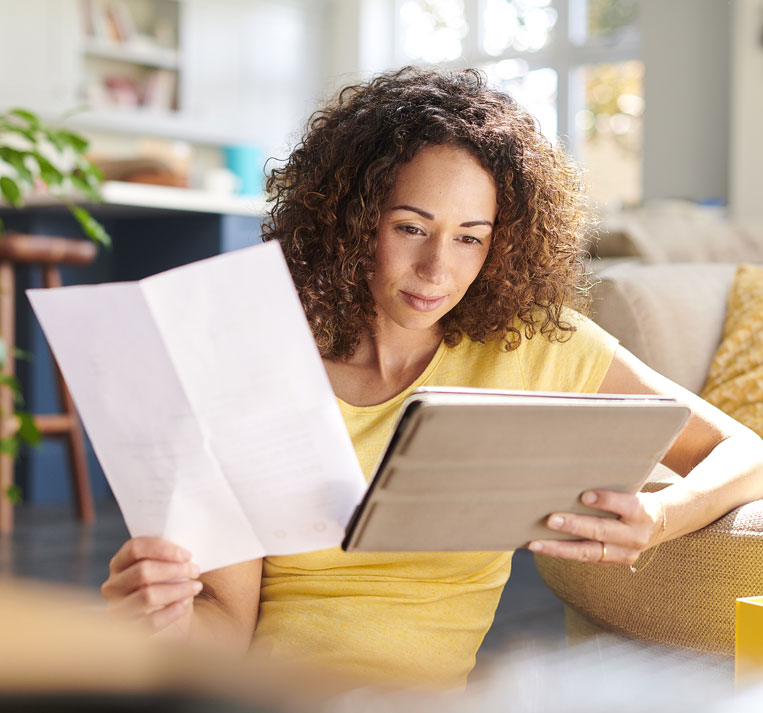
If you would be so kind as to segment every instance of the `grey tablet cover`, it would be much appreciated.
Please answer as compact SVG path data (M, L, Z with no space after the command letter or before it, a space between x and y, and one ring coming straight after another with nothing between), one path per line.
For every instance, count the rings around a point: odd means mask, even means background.
M582 505L578 497L585 489L600 488L636 492L668 449L690 415L689 407L665 397L596 395L451 389L443 388L418 389L403 405L396 427L364 497L347 528L343 548L349 551L437 551L512 550L536 538L565 537L548 529L542 522L550 512L599 512Z

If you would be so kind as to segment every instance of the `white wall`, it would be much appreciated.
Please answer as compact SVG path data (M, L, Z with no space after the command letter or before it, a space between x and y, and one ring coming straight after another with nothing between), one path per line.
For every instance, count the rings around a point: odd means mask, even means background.
M700 200L715 198L726 201L728 197L730 101L730 4L724 0L643 0L639 9L642 34L642 53L645 64L644 167L644 199L677 198Z
M732 99L731 136L730 205L731 215L738 220L763 224L763 0L735 0L732 16L733 41L732 54L733 79L731 90Z

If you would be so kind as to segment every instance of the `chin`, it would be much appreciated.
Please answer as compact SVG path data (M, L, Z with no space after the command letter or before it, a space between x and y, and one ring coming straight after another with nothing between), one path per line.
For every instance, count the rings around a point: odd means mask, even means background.
M413 331L430 331L437 326L448 310L442 312L422 314L423 313L412 313L398 314L393 318L396 324L401 327Z

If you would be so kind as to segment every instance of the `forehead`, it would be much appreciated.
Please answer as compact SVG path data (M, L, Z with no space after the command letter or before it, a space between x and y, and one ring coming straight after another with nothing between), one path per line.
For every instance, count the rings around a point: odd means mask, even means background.
M484 215L474 215L492 220L497 209L496 188L493 178L470 152L463 148L446 145L426 146L419 150L412 160L400 167L388 202L393 205L401 202L425 209L446 206Z

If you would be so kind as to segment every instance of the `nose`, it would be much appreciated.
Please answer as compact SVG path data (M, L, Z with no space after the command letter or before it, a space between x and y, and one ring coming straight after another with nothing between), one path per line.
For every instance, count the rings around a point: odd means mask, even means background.
M417 262L416 269L417 274L421 279L434 285L439 285L445 283L447 279L448 267L448 249L447 242L437 236L433 236L422 245L422 249Z

